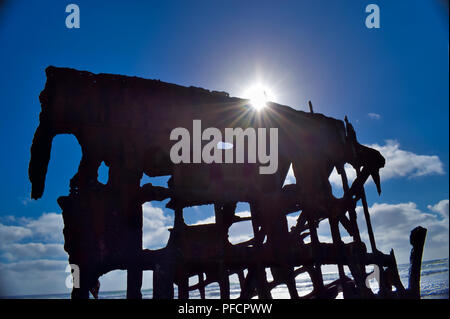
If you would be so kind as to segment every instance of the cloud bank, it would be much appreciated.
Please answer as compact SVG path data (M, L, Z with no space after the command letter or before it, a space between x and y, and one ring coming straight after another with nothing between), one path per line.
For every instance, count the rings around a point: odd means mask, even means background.
M381 181L386 181L395 178L408 178L408 179L434 175L445 175L444 166L438 156L434 155L421 155L401 149L398 141L394 140L386 140L384 145L375 144L367 145L366 146L376 149L386 158L386 166L380 170L380 175ZM341 177L334 169L329 179L333 186L342 187ZM355 170L348 163L345 168L348 179L350 184L356 177ZM291 166L286 179L285 184L293 184L296 180Z
M0 223L0 296L30 295L35 294L70 293L70 289L66 288L65 283L68 274L66 268L68 264L68 256L63 247L63 220L61 214L53 213L45 213L37 218L9 218L6 224ZM166 245L169 235L168 228L172 227L173 219L171 215L166 213L160 208L155 207L148 203L143 206L143 248L157 249ZM126 272L117 270L100 278L101 289L106 291L126 289ZM151 287L152 279L151 272L144 272L144 280L143 289Z

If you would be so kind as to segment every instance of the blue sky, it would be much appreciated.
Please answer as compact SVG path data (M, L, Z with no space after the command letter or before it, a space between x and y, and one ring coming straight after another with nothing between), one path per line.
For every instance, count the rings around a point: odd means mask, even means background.
M101 1L74 1L81 10L81 29L65 28L65 8L69 1L7 1L0 5L0 88L0 136L3 152L0 161L2 184L0 194L0 276L0 294L64 291L65 287L45 285L45 276L24 288L11 278L23 276L19 269L60 269L58 262L68 259L62 250L62 237L54 234L61 231L60 210L56 202L57 197L68 193L68 182L76 171L81 154L78 144L72 136L59 136L54 140L44 196L38 201L29 201L30 187L27 172L32 137L37 126L40 107L38 97L45 84L45 68L50 65L107 73L131 75L229 92L232 96L241 96L251 84L261 80L275 92L276 101L305 111L308 99L312 101L316 112L341 119L348 114L362 143L378 148L389 161L382 175L382 196L378 197L373 186L367 186L369 203L381 224L400 223L410 230L420 221L435 230L436 238L429 234L425 258L448 257L449 113L448 16L441 1L151 1L119 2ZM148 208L149 216L157 217L159 224L149 224L149 230L160 235L148 240L149 247L164 239L173 214L160 203L152 203ZM381 29L366 29L364 22L367 15L364 9L370 3L379 4L381 16ZM210 206L186 211L186 220L191 223L207 219L212 213ZM402 261L406 261L410 246L401 241L397 249ZM387 246L396 244L385 237ZM240 212L249 208L239 205Z

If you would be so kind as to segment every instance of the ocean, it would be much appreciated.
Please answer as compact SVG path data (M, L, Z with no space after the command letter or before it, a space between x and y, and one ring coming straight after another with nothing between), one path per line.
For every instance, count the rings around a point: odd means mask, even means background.
M421 276L421 298L426 299L449 299L449 264L448 259L439 259L437 260L425 261L422 263ZM301 274L296 279L297 289L300 295L305 295L312 291L312 284L307 274ZM30 295L24 296L16 296L11 298L46 299L65 299L70 298L70 294L64 294ZM126 295L126 291L100 291L99 296L100 299L123 299ZM212 283L205 288L206 298L211 299L221 298L218 284ZM274 299L281 299L290 298L286 286L281 285L272 290L272 295ZM409 264L398 265L399 274L404 286L408 287L408 278ZM238 298L240 291L239 285L236 281L230 280L231 299ZM326 269L323 273L324 283L328 283L338 278L338 273L331 271L327 272ZM142 290L143 298L148 299L152 298L152 289ZM201 298L198 291L190 291L190 298L195 299ZM376 292L378 287L375 280L370 280L370 287ZM341 293L337 298L342 298ZM178 294L175 288L175 296Z

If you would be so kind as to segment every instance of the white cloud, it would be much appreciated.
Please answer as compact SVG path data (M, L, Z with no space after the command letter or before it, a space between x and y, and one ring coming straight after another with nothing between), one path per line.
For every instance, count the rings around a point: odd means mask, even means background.
M409 151L402 150L398 141L394 140L386 140L385 145L374 144L366 146L376 149L385 157L386 161L385 167L380 170L380 177L382 181L385 181L394 178L414 178L432 175L445 175L444 166L438 156L434 155L419 155ZM341 187L342 183L341 178L334 169L329 178L330 182L333 186ZM347 164L345 169L349 183L351 183L356 177L355 171L351 166ZM295 177L291 166L288 172L285 184L291 184L295 183Z
M244 242L252 238L253 238L253 229L251 221L242 221L240 222L235 223L230 227L229 231L228 236L229 234L228 240L233 244ZM250 212L243 212L241 217L246 217L244 216L250 215ZM239 214L238 212L237 215Z
M49 294L57 292L64 292L69 293L70 291L65 285L65 281L68 275L65 271L68 262L63 260L50 260L42 259L40 260L28 260L11 263L0 263L0 296L6 296L40 294Z
M386 165L380 172L380 177L385 180L396 177L406 177L410 178L431 175L441 175L445 174L443 167L443 164L437 155L420 155L400 149L400 144L394 140L387 140L385 145L374 144L369 146L379 151L386 159Z
M63 235L62 231L64 226L62 216L61 214L53 213L45 213L37 219L25 219L25 224L24 226L31 230L34 236L38 236L45 241L52 242L63 242Z
M409 240L410 231L419 225L428 229L424 250L423 260L437 259L442 258L448 258L449 240L449 221L448 219L449 203L448 199L441 201L435 205L428 205L429 211L421 211L414 202L395 204L381 204L375 203L369 209L377 246L383 252L388 253L393 248L399 263L407 263L411 247ZM369 242L362 207L357 207L358 219L358 223L363 237L367 243Z
M32 242L23 244L17 243L6 245L1 245L1 255L5 258L12 261L15 260L21 260L25 259L29 260L36 259L40 259L46 257L53 259L67 258L67 253L64 251L63 244L50 244L36 243Z
M99 278L100 284L100 291L121 291L126 290L127 276L127 271L125 270L116 270L109 272Z
M382 203L375 203L369 209L376 242L378 249L385 253L389 254L391 248L394 249L398 263L408 263L411 246L409 242L410 231L419 225L428 229L424 250L423 260L427 260L444 258L448 258L449 238L449 200L445 199L434 205L429 205L427 210L422 210L418 208L416 204L411 202L407 203L392 204ZM251 222L247 221L233 224L229 231L229 238L230 242L235 243L241 242L249 239L253 237L253 233ZM370 245L364 215L361 206L357 207L358 223L362 238L365 242L368 249L370 252ZM324 221L319 224L318 233L320 242L332 242L329 224ZM298 213L287 215L288 225L289 229L296 224ZM351 237L341 227L341 236L345 242L352 241ZM214 216L208 218L198 222L199 224L205 222L214 222ZM244 216L248 216L250 212L240 212Z
M70 289L65 287L65 281L68 275L65 271L68 263L68 256L63 247L63 220L61 214L51 213L45 213L37 218L8 218L8 222L17 225L7 225L0 223L0 272L0 296L6 296L35 294L70 293ZM145 248L156 248L165 246L169 235L168 229L173 223L173 217L165 213L161 208L153 207L149 202L143 205L143 240ZM126 271L115 271L100 278L102 285L101 289L105 291L126 288ZM151 283L151 272L146 272L146 282L142 288L148 288Z
M151 203L145 203L143 206L143 246L146 248L153 249L160 248L165 246L168 240L170 234L168 230L170 228L173 226L173 216L167 216L161 208L151 206Z
M449 201L447 198L446 200L442 200L438 203L434 205L428 205L427 207L428 209L437 213L440 214L443 219L447 219L448 221L449 215Z
M368 116L372 119L377 120L381 119L381 115L380 115L376 113L368 113Z
M211 216L210 216L204 219L196 221L196 222L191 225L195 225L208 224L215 223L215 216L213 215Z
M411 247L409 240L410 233L415 227L420 226L427 228L427 235L424 248L423 260L431 260L435 259L448 258L449 242L449 221L448 216L449 208L448 199L440 201L438 204L428 206L428 211L419 209L416 204L412 202L406 203L390 204L384 203L375 203L369 209L377 249L388 255L393 248L394 250L398 264L409 263L409 258ZM359 228L362 240L364 241L369 252L371 251L370 243L367 230L366 222L362 207L358 206L356 210ZM332 242L330 227L328 221L322 221L319 225L318 232L320 242ZM341 226L341 235L344 242L354 241Z
M0 259L5 262L0 263L0 295L10 295L41 294L59 292L70 292L65 286L65 279L68 275L65 271L68 257L63 248L63 222L61 214L51 213L45 213L37 218L9 218L9 222L13 222L17 225L5 225L0 223Z
M18 241L31 235L32 231L29 229L24 227L18 226L9 226L1 224L0 225L0 242L2 243L6 243Z
M0 223L0 257L10 261L17 261L27 259L43 259L68 258L63 248L63 222L61 214L51 213L45 213L36 219L30 218L21 218L9 219L20 225L5 225Z

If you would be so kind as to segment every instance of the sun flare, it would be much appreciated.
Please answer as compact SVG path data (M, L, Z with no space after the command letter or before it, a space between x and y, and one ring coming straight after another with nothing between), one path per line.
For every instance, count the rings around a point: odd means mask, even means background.
M244 94L244 98L246 98L250 100L250 104L257 110L261 110L268 105L266 103L274 99L274 97L270 89L267 87L261 84L257 84L252 86L248 89L246 91Z

